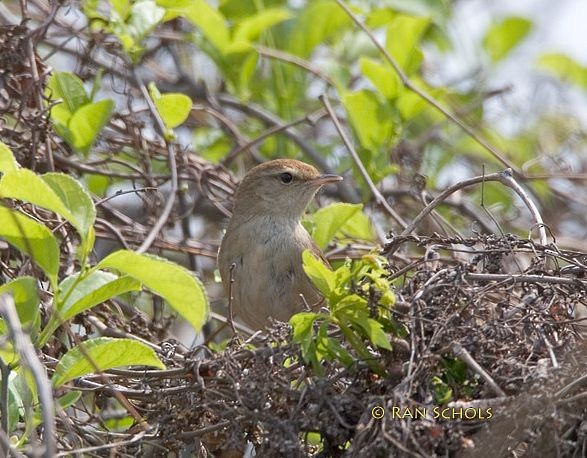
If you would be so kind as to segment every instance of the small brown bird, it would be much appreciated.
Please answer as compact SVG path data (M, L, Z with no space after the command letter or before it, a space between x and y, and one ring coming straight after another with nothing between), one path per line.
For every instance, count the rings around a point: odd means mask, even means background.
M294 314L304 309L304 302L313 305L320 302L321 296L303 271L302 262L302 252L307 248L322 258L322 254L300 222L303 213L318 190L324 185L342 180L341 176L320 174L313 166L296 160L278 159L256 166L245 175L235 194L233 213L221 245L218 257L219 268L225 290L232 293L232 306L236 317L252 328L259 329L267 325L269 317L285 322Z

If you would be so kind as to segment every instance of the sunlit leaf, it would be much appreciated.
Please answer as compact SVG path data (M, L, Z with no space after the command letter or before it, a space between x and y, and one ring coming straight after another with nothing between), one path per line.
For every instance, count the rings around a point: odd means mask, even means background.
M87 153L102 129L108 122L114 107L114 102L109 99L105 99L98 102L87 104L80 108L74 113L69 121L68 128L72 135L75 148L84 153Z
M378 99L376 93L366 90L354 92L348 92L342 96L342 100L352 125L362 146L366 148L375 150L391 139L393 131L391 108Z
M59 268L59 246L56 239L50 230L45 226L18 212L0 206L0 238L2 238L22 252L31 256L33 260L47 275L54 285L57 283L57 275Z
M543 54L538 61L538 67L560 79L571 83L581 87L587 90L587 67L581 65L570 57L566 55L557 53L550 53L548 54Z
M421 51L417 48L424 33L427 29L430 23L428 18L403 15L396 15L387 28L386 41L385 47L391 55L396 61L400 68L409 74L415 71L419 66L421 59Z
M7 173L12 172L18 170L18 164L12 152L4 143L0 142L0 173Z
M321 292L325 297L329 296L336 286L335 280L336 278L334 272L332 271L319 259L309 250L305 250L302 254L303 266L304 271L313 283Z
M83 83L79 77L69 72L54 72L49 79L46 92L49 97L53 100L61 99L63 101L51 107L51 117L56 121L66 126L74 113L81 107L90 102Z
M83 342L69 351L59 360L52 378L52 385L57 388L71 380L85 375L118 367L131 366L150 366L165 370L165 365L159 360L153 349L140 342L130 339L118 339L102 337Z
M207 319L208 313L208 300L203 286L199 280L186 269L165 259L151 255L135 253L131 251L121 250L108 256L99 263L97 268L110 268L126 274L140 281L143 285L159 295L181 316L199 331Z
M291 17L292 13L285 9L281 8L269 8L248 17L239 22L235 29L233 36L233 41L255 41L265 31Z
M483 40L483 44L493 61L499 61L508 55L510 51L518 45L528 34L532 28L532 22L525 18L512 16L492 25L486 34Z

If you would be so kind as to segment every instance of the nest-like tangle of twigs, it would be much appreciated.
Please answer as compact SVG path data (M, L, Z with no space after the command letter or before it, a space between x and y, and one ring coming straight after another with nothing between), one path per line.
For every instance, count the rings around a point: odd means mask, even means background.
M377 376L361 363L349 368L330 362L324 364L324 376L318 377L301 362L299 347L290 343L290 327L277 324L251 346L234 341L224 353L216 355L186 355L183 364L174 359L175 372L163 378L158 373L120 372L116 388L135 402L154 430L148 433L165 450L181 450L218 456L241 456L247 446L254 446L257 456L467 456L487 456L487 447L491 444L491 456L584 456L587 441L585 416L587 400L577 381L584 366L585 350L575 317L576 309L585 303L586 284L574 276L567 276L552 262L557 258L581 260L579 253L561 253L512 236L480 236L472 240L448 239L439 237L408 239L428 248L429 260L404 273L398 290L395 318L410 330L407 338L394 340L394 351L381 354L389 376ZM446 374L446 361L465 361L467 384L460 383L453 393L458 402L446 406L457 412L466 407L480 410L473 420L433 418L436 391L432 376ZM392 407L428 408L427 418L392 418ZM462 260L443 261L444 257L429 254L460 250ZM144 453L149 441L127 446L127 453ZM323 450L310 443L311 432L318 432L323 440ZM373 419L373 407L383 407L383 419ZM493 411L490 420L486 415L488 407ZM502 277L486 277L499 272Z

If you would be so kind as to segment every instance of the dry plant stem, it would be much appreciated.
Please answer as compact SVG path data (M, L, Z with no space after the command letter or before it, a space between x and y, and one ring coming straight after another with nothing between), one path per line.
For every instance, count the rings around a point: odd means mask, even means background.
M570 383L554 394L555 398L559 399L561 398L575 388L582 385L583 384L587 384L587 375L584 375Z
M11 370L10 366L4 362L5 361L0 357L0 372L1 376L0 395L0 414L1 430L8 438L9 430L8 413L9 391L9 377ZM6 443L2 442L0 450L2 456L8 457L10 446L8 440Z
M516 175L524 177L524 174L498 150L488 142L477 134L474 130L458 117L423 90L414 85L387 50L384 46L380 44L373 34L361 20L348 8L344 2L340 0L335 0L346 13L368 36L373 43L391 65L405 87L416 94L436 109L458 126L475 141L489 152L500 162L504 165L515 170Z
M502 182L515 191L522 200L534 218L536 227L538 227L541 244L546 245L547 243L546 226L543 221L542 217L535 203L530 198L526 192L514 178L509 170L506 170L501 173L502 178Z
M406 228L407 224L400 215L395 212L388 203L384 196L380 192L375 185L369 175L365 167L343 129L330 104L329 100L324 94L319 97L332 120L338 132L353 160L370 189L377 203L384 208L387 212L402 228Z
M238 334L234 325L233 312L233 285L234 281L233 274L236 264L232 263L230 267L230 278L229 282L228 303L228 322L234 335Z
M41 416L44 434L43 435L43 444L38 446L44 450L42 456L48 458L54 457L56 452L55 419L54 404L51 386L44 367L37 356L34 350L35 349L29 337L23 330L11 296L4 295L0 297L0 313L3 317L7 326L15 348L25 366L30 370L37 386L38 393L41 409Z
M104 450L113 449L124 446L129 445L142 439L146 435L146 431L141 431L130 439L113 443L89 447L77 449L69 450L65 452L61 452L56 455L56 457L62 457L67 456L87 454L91 454L91 452L96 452ZM113 451L111 456L115 456L117 454Z
M171 175L171 187L167 201L164 208L156 222L153 226L142 244L136 251L139 253L143 253L149 250L161 230L166 223L171 213L175 200L179 184L174 145L165 138L166 128L145 86L139 77L135 69L133 69L133 74L135 81L139 88L145 100L154 119L159 132L165 143L168 155L168 163Z
M507 395L497 384L487 372L476 362L465 348L461 344L457 342L453 342L451 345L451 351L454 355L456 357L462 361L474 371L482 377L484 381L488 384L495 394L499 397L506 397Z
M521 283L525 282L530 283L541 283L558 284L575 285L580 284L587 288L587 282L578 279L567 277L544 276L540 275L510 274L488 274L468 273L464 275L464 279L471 281L495 281L507 283Z
M494 181L499 182L513 189L527 206L535 221L535 225L539 226L540 244L545 245L548 243L545 229L545 225L542 218L535 205L520 185L513 179L510 168L503 171L475 177L459 182L447 188L429 203L414 219L404 230L399 236L402 237L409 235L424 217L428 215L450 195L464 188L477 184L490 181ZM389 251L388 255L392 254L397 250L396 246Z

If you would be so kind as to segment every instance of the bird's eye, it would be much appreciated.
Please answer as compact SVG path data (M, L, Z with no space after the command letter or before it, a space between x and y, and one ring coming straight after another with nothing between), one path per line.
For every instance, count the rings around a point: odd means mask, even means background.
M293 181L293 177L291 173L287 172L286 172L279 174L279 178L282 183L287 184L291 183Z

